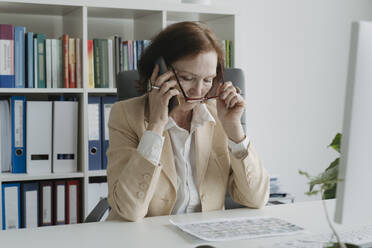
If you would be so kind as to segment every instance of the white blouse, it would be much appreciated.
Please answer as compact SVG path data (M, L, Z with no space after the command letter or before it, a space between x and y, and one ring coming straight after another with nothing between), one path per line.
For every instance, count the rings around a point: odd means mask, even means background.
M215 120L208 110L205 104L200 104L194 108L191 124L190 132L178 126L174 120L170 117L165 127L164 131L168 130L170 137L174 154L175 163L177 174L177 197L176 202L172 210L172 214L199 212L201 211L201 204L199 195L195 180L196 176L195 145L195 130L206 122L212 122L216 124ZM137 149L144 157L155 165L159 164L164 138L155 132L151 131L145 131L141 139ZM247 137L243 141L237 144L230 140L228 141L229 147L234 155L237 155L245 152L249 142Z

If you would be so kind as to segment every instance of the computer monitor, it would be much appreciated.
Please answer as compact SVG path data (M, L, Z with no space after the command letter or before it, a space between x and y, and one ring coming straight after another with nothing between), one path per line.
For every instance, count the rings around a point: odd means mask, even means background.
M335 222L342 224L372 224L372 22L362 21L352 24L351 41L346 95L341 145L341 153L339 169L339 177L342 181L337 184L336 201Z

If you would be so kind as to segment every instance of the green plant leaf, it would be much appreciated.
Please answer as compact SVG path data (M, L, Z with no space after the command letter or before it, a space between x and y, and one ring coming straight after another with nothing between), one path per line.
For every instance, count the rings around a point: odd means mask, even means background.
M304 193L309 196L318 194L319 192L317 189L316 191L308 192Z
M337 166L338 166L339 162L339 158L336 158L330 165L326 170L327 171Z
M340 148L341 140L342 136L341 133L337 133L336 135L329 146L336 150L336 151L340 153Z
M300 175L303 175L310 180L311 178L311 176L306 172L300 170L298 171Z

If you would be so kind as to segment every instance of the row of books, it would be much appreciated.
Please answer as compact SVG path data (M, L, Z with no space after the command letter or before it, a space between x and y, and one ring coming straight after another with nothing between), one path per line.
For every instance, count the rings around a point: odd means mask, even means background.
M26 101L26 96L12 96L11 99L0 100L0 132L2 139L0 139L0 154L1 170L4 172L33 174L39 175L43 174L77 172L78 114L78 103L75 98L56 101Z
M121 71L130 70L137 70L137 64L143 50L150 44L150 40L128 40L122 41L122 38L115 35L113 39L98 39L88 40L88 88L116 88L116 77Z
M28 228L44 226L81 223L80 211L81 196L80 189L81 191L80 181L76 179L60 180L17 183L3 183L2 186L2 229L4 230L11 229Z
M116 80L117 76L121 71L132 70L138 70L137 65L143 51L150 45L151 41L149 40L128 40L122 41L122 37L116 36L111 39L98 39L88 40L88 88L116 88ZM221 46L225 56L224 63L224 68L230 68L233 66L232 49L232 42L228 40L221 41Z
M45 34L34 34L32 31L26 32L26 27L9 24L0 24L0 42L3 44L0 59L0 88L82 88L82 75L81 42L80 38L72 38L67 34L63 34L60 39L47 39Z
M105 170L107 167L107 158L106 153L109 146L109 135L108 124L110 113L112 106L117 100L117 96L88 96L88 142L89 164L89 170Z

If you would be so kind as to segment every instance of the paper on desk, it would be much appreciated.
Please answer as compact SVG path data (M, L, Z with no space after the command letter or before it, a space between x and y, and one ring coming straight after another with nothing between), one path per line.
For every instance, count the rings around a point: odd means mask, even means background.
M323 248L326 243L320 242L315 242L299 240L288 240L286 241L273 243L271 244L266 244L260 247L261 248L303 248Z
M242 239L251 239L272 236L296 234L303 231L303 228L278 218L270 217L242 217L240 218L216 219L205 221L200 221L189 223L181 223L170 220L170 222L178 227L182 230L203 240L210 241L222 241Z

